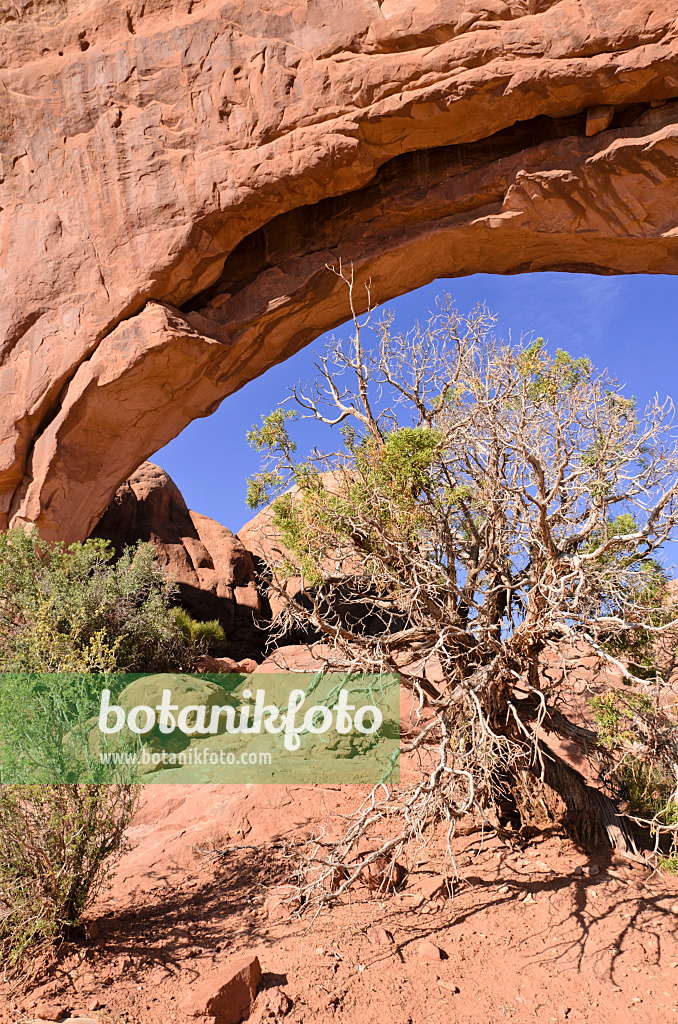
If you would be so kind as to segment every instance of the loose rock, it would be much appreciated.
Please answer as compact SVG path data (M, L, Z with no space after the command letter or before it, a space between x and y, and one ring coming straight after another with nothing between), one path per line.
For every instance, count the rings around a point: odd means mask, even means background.
M237 1024L244 1019L255 999L257 987L261 978L261 968L257 956L252 956L234 962L216 974L203 978L186 993L179 1003L178 1008L188 1016L212 1018L218 1024Z

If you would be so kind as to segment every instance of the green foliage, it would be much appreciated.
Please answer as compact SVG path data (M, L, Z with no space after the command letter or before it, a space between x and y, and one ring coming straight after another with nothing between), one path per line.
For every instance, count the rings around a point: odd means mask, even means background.
M35 531L12 530L0 536L0 673L0 804L0 959L11 968L38 945L63 935L78 922L84 909L100 889L119 851L136 802L135 766L119 766L115 774L90 751L89 734L104 685L115 691L124 683L120 670L162 671L192 668L198 654L212 643L223 643L225 633L218 622L199 623L172 605L177 589L157 564L153 548L143 543L127 549L116 561L109 543L95 539L69 546L42 542Z
M649 695L617 690L610 690L601 695L591 698L589 702L593 712L593 716L598 728L598 735L603 746L610 750L614 750L633 740L632 718L635 713L646 714L652 710L652 702Z
M678 824L678 804L672 799L676 784L661 765L654 765L627 755L615 770L615 777L623 792L628 800L629 808L632 812L660 823L669 826Z
M520 370L524 378L529 381L528 394L535 403L542 401L554 402L563 391L571 391L583 381L590 379L593 367L587 358L574 358L562 349L557 349L554 357L545 352L544 338L539 337L531 345L521 352L519 359Z
M279 407L266 416L262 416L261 427L253 426L246 436L248 442L255 451L265 454L268 459L278 456L281 460L288 460L295 454L297 445L290 438L287 426L288 422L294 421L298 416L292 411ZM283 481L278 470L255 473L247 482L246 504L249 508L257 509L269 503L274 495L279 492Z
M248 507L254 510L258 509L268 504L275 490L279 485L281 481L279 475L268 471L255 474L247 480L246 503Z
M295 464L293 478L299 493L280 493L273 503L273 525L279 533L284 545L298 559L298 566L287 566L290 575L302 572L308 583L320 582L323 550L334 542L356 545L362 552L368 552L385 528L413 544L422 525L420 495L431 486L431 470L442 443L442 434L435 429L406 427L392 430L381 441L370 435L359 439L350 427L342 431L346 456L336 472L325 477L309 462ZM269 498L273 485L279 490L285 479L278 474L267 472L249 479L250 493L260 504ZM374 519L374 530L357 536L354 526L357 508L359 517Z
M174 620L179 627L186 640L196 642L202 641L208 646L225 643L225 634L223 628L218 620L199 621L192 618L184 608L173 608L172 613Z
M635 814L652 819L669 826L678 823L678 806L673 799L675 781L669 775L665 767L648 759L641 759L627 751L615 766L612 777L619 791L628 802L629 808ZM651 715L653 708L652 698L647 694L613 689L589 701L598 730L599 741L609 752L620 751L635 743L637 736L637 728L634 724L634 716Z
M296 444L290 440L287 428L287 423L296 419L296 413L278 407L267 416L262 416L261 427L253 426L246 436L248 442L253 449L258 452L269 451L278 451L285 454L290 454L296 452Z
M128 549L114 562L110 545L104 540L91 540L66 547L62 544L49 545L39 539L35 531L12 530L0 536L0 670L38 672L101 672L189 668L196 652L194 638L187 638L170 607L177 590L155 560L153 547L140 543Z
M129 785L103 786L75 784L71 785L9 786L0 787L0 957L6 968L16 967L27 954L42 944L65 934L80 921L83 911L100 891L110 875L110 869L124 847L124 833L136 805L137 789Z
M0 782L4 785L25 784L135 782L137 777L134 766L120 766L111 775L111 768L102 764L90 747L90 730L100 708L101 692L104 686L118 693L124 686L128 676L116 675L108 677L75 673L34 674L22 673L5 673L0 676ZM115 750L131 750L137 746L115 737Z

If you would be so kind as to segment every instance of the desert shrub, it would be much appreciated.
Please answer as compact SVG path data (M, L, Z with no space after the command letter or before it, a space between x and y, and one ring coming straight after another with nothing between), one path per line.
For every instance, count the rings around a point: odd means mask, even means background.
M138 788L129 784L106 786L75 784L71 785L0 786L0 956L6 968L16 967L30 950L66 934L80 922L83 912L101 890L117 858L124 849L124 834L136 804Z
M678 852L678 834L675 829L678 824L678 803L676 799L676 780L664 762L647 753L643 759L634 753L637 726L636 717L652 713L652 697L648 694L630 690L628 680L625 689L614 689L592 698L589 702L598 731L598 741L609 751L610 763L606 774L608 784L619 799L625 803L628 813L650 823L654 834L663 832L664 848L670 855L666 860L667 870L672 870L670 863Z
M120 765L113 772L90 753L88 733L98 705L103 678L76 673L35 674L6 672L0 678L0 957L7 969L22 964L28 952L65 934L79 922L83 910L99 892L124 845L124 833L136 802L135 765Z
M661 764L650 764L627 755L615 769L615 776L623 797L627 800L630 811L669 826L678 824L678 803L674 800L675 782Z
M88 736L104 685L116 692L128 681L122 672L190 670L198 657L212 642L223 642L223 631L217 622L198 623L174 605L177 589L156 562L152 546L139 543L114 560L111 545L100 539L68 546L42 542L35 531L12 530L0 536L0 866L0 958L8 967L19 965L35 947L64 935L78 923L85 908L99 892L124 845L124 834L134 809L137 793L134 766L122 766L114 773L90 753Z
M67 546L42 542L35 531L12 530L0 536L0 670L40 672L83 672L188 670L217 633L214 623L187 632L172 606L177 588L157 564L152 546L141 543L126 549L116 561L109 542L95 539Z
M218 620L199 621L192 618L184 608L174 608L173 613L175 621L179 626L185 638L190 641L198 642L202 641L208 646L223 644L225 640L225 634L223 628Z
M135 782L135 769L131 766L118 767L113 772L109 765L101 763L96 749L91 746L90 735L100 707L102 689L107 686L116 696L130 680L128 675L97 676L74 673L33 674L25 673L2 673L0 677L0 781L5 784L55 784L121 782ZM128 736L107 738L106 749L112 753L132 752L138 745Z

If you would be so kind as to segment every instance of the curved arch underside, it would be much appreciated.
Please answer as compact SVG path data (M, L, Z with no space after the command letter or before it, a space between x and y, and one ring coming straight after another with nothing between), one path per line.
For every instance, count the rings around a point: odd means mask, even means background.
M370 277L372 300L379 303L441 276L557 270L609 273L678 273L678 15L669 0L481 0L270 0L266 2L199 0L46 0L0 7L5 46L0 62L0 524L34 522L45 537L73 540L87 536L122 480L195 418L211 413L226 396L349 316L347 291L327 266L352 262L359 283Z

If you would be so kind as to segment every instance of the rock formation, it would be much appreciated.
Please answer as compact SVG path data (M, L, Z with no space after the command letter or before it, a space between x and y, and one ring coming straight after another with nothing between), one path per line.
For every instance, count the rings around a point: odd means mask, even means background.
M253 617L259 615L260 605L252 558L241 542L230 530L209 518L189 510L179 490L169 476L158 467L147 461L120 487L92 535L110 540L118 551L139 540L149 542L155 547L158 562L178 584L180 601L193 616L201 620L219 619L229 639L229 650L238 649L242 654L259 653Z
M80 539L89 533L123 480L194 418L212 412L223 398L348 316L348 292L327 266L354 263L359 308L369 276L373 301L381 302L442 275L547 270L674 273L678 270L678 22L672 0L325 0L128 0L9 0L0 4L3 45L0 61L0 525L35 521L46 538Z

